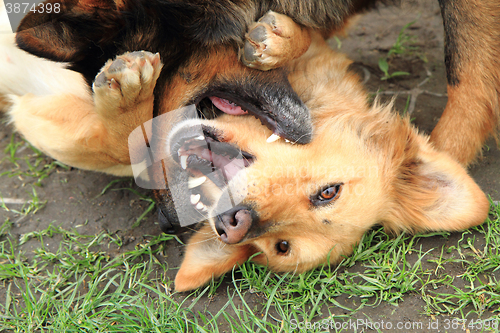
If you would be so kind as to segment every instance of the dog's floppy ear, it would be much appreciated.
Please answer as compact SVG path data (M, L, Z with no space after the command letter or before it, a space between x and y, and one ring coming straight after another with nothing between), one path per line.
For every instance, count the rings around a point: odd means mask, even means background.
M483 223L488 216L489 208L488 200L482 191L461 165L446 154L433 149L423 136L419 136L414 133L413 137L407 141L407 146L404 153L410 156L401 164L399 169L393 177L390 196L391 207L388 211L389 228L397 230L406 229L416 231L435 230L454 231L466 229Z
M216 239L213 231L208 224L199 229L196 233L190 240L188 244L184 259L178 272L175 279L175 289L178 291L186 291L195 289L205 285L210 282L213 278L216 278L229 271L237 264L243 264L254 253L249 245L227 245Z

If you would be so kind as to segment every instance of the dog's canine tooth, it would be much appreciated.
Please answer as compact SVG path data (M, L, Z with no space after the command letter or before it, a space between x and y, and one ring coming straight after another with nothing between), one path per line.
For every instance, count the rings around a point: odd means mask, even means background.
M280 139L281 137L278 135L273 133L266 141L267 143L271 143L276 141Z
M188 156L186 155L182 155L184 156L180 156L180 162L181 166L185 171L187 168L187 160Z
M199 136L195 138L194 139L198 141L206 140L204 139L206 138L202 135Z
M200 199L201 199L201 195L199 194L195 194L197 195L192 194L190 198L190 200L191 204L195 205L195 204L199 203Z
M196 209L201 210L207 207L200 201L196 206Z
M197 178L189 177L188 182L188 188L191 189L199 186L202 184L206 181L207 177L203 176Z

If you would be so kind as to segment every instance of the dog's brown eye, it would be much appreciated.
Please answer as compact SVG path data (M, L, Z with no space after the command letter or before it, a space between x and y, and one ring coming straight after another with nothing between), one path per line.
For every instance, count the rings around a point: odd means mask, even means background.
M337 184L326 187L322 189L315 195L310 198L311 203L315 206L323 205L331 202L337 199L339 196L341 192L343 184L341 183L342 184Z
M276 245L276 247L278 254L282 255L286 255L288 253L289 249L289 244L288 242L283 240L283 241L278 242Z
M321 192L320 197L321 199L326 200L330 200L336 196L337 192L337 188L335 187L329 187Z

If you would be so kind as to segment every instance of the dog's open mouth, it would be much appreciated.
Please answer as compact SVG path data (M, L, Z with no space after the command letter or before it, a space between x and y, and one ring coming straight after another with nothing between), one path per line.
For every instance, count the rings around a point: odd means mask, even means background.
M275 141L284 137L287 142L291 142L286 138L287 136L279 127L275 119L269 114L260 109L257 111L253 109L259 109L257 108L247 103L234 102L228 98L224 98L215 96L209 96L202 99L196 105L198 116L202 119L213 119L224 113L232 115L248 115L253 116L261 121L261 123L273 131L273 133L269 139L269 142ZM235 97L231 98L235 100Z
M209 209L217 200L221 192L227 185L240 171L253 163L254 157L247 152L241 150L237 147L224 141L224 136L221 131L209 126L200 124L197 120L187 122L172 133L169 139L169 152L172 158L188 175L187 187L191 204L198 212L207 213ZM217 112L215 109L210 112Z

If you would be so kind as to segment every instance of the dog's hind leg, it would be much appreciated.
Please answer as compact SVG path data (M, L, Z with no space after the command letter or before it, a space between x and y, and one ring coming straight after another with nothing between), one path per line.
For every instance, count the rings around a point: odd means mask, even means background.
M431 135L431 140L438 149L447 152L464 165L470 164L476 157L485 141L490 135L495 134L500 117L499 101L500 85L500 3L496 0L440 0L445 29L445 60L447 68L448 84L448 103L440 120Z

